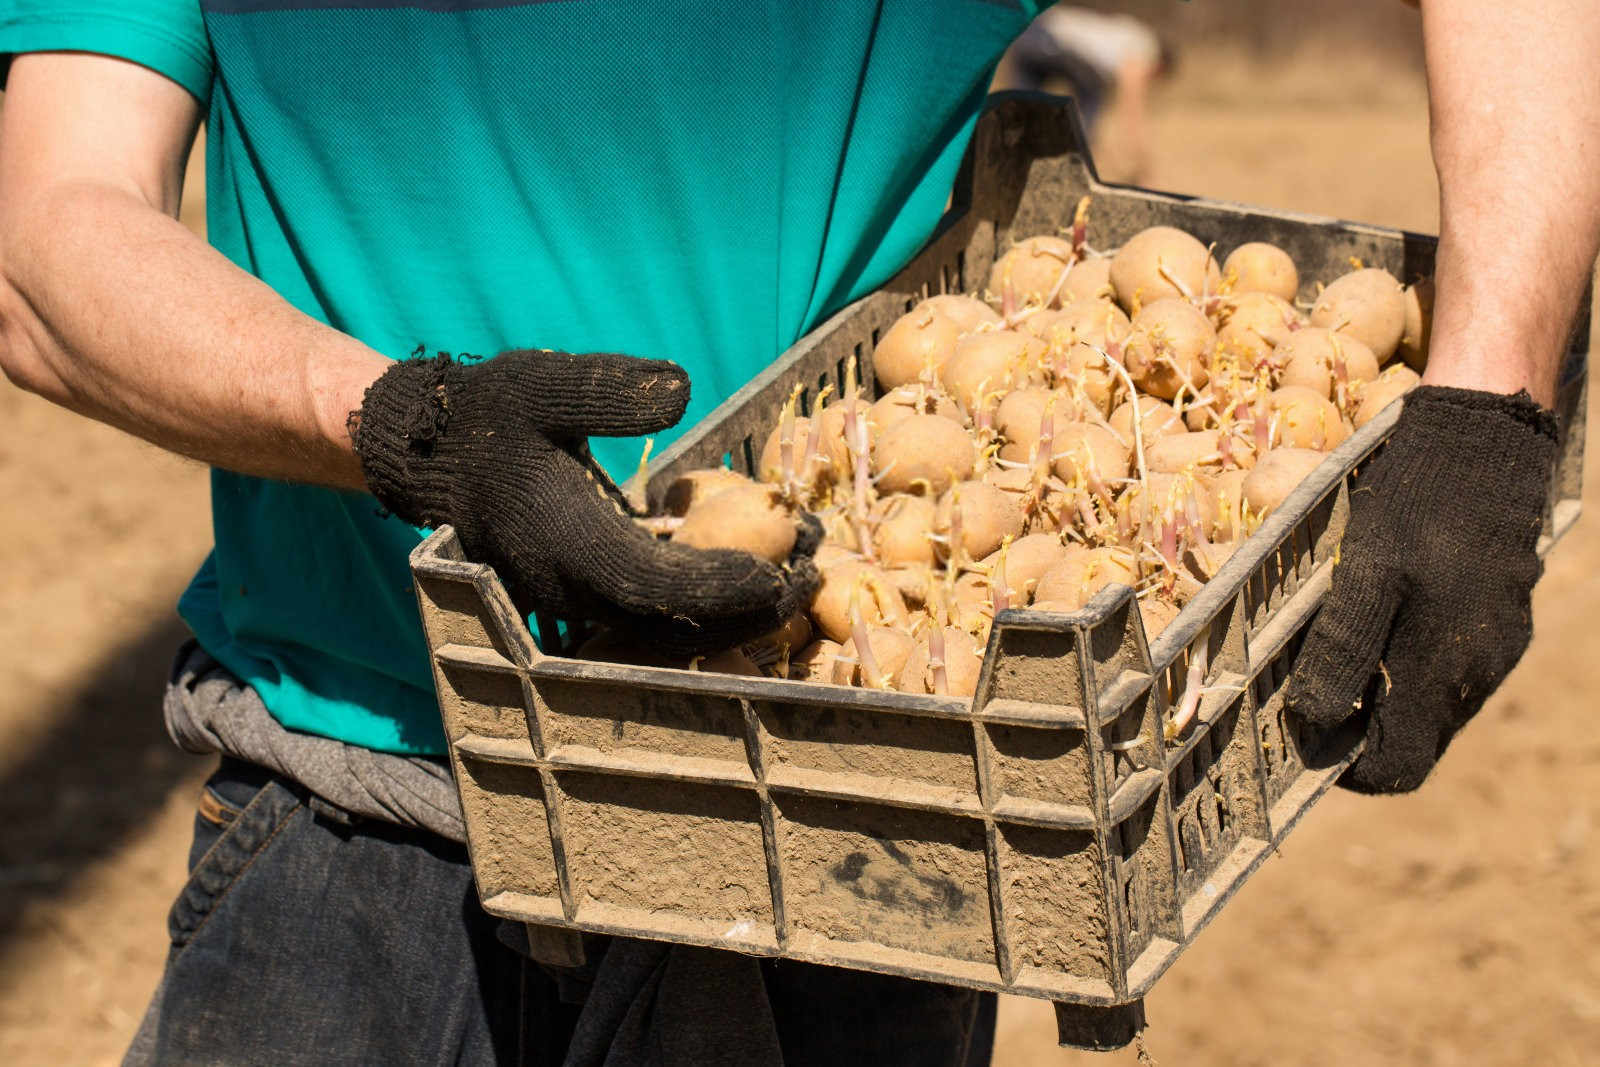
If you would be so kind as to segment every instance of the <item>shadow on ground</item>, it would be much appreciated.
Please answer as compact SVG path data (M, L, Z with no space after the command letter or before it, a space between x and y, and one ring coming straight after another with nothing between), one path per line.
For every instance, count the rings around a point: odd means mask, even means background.
M168 738L161 722L160 699L173 653L189 632L175 617L111 651L75 691L64 695L63 706L51 725L27 751L8 761L9 769L0 773L0 952L7 950L21 928L31 903L51 899L69 890L84 870L113 854L143 829L180 783L201 773L209 761L179 751Z

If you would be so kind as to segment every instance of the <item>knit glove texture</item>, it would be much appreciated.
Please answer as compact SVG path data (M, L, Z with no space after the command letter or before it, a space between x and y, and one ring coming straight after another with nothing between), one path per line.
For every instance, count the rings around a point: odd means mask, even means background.
M1392 438L1353 484L1349 521L1330 589L1296 662L1286 697L1287 707L1315 730L1329 730L1358 714L1366 721L1366 747L1340 783L1363 793L1394 793L1414 790L1426 778L1457 732L1471 719L1520 658L1532 637L1531 591L1543 569L1536 550L1557 444L1556 418L1523 392L1514 396L1424 385L1409 393Z
M352 414L351 433L369 488L386 510L418 526L453 525L470 560L491 564L521 611L602 622L668 654L691 656L720 650L771 632L807 604L819 581L812 559L821 531L814 518L802 522L795 552L782 567L739 551L697 549L656 539L638 526L621 493L588 453L587 436L633 436L661 431L681 419L691 394L687 374L674 363L615 355L516 349L486 360L445 355L399 361L368 388L360 411Z

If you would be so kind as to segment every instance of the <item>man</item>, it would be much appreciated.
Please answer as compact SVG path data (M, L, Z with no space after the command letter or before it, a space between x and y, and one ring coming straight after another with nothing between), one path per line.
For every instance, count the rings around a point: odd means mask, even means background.
M439 795L442 743L404 559L422 524L456 523L474 557L492 561L523 607L584 613L684 651L737 640L804 599L813 577L803 549L783 568L731 554L670 554L632 533L582 442L691 424L825 314L880 282L915 251L937 219L995 60L1034 13L1009 2L668 5L441 0L76 0L71 4L0 1L0 52L13 54L0 139L0 365L22 387L212 465L216 549L179 605L204 650L182 662L167 711L178 736L233 752L202 797L190 880L171 913L172 957L129 1060L233 1062L729 1062L983 1062L985 997L910 982L619 941L556 985L504 945L477 903ZM1310 640L1296 705L1321 724L1347 717L1382 658L1394 688L1366 709L1371 744L1352 781L1375 790L1413 787L1526 644L1532 541L1552 444L1548 415L1559 353L1600 229L1594 148L1600 89L1588 75L1600 22L1585 0L1554 0L1527 18L1492 0L1436 0L1424 12L1444 213L1430 390L1420 391L1372 479L1405 485L1360 504L1330 602ZM175 222L183 160L202 114L208 127L208 248ZM556 351L392 362L422 344L484 354L533 343ZM1467 569L1412 566L1441 549L1479 560L1482 587L1461 588ZM632 444L596 440L600 463L628 465ZM1430 660L1447 635L1462 651Z
M1014 88L1037 90L1064 87L1076 101L1085 129L1094 134L1109 100L1114 100L1119 110L1119 130L1128 158L1127 181L1140 182L1149 164L1147 113L1149 96L1154 82L1173 73L1174 53L1148 25L1131 15L1098 11L1069 4L1057 4L1044 11L1014 43L1007 57Z

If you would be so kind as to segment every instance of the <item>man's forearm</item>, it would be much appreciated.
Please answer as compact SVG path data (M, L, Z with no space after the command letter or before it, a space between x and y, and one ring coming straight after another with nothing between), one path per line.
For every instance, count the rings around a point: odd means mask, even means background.
M1422 0L1433 129L1433 149L1440 182L1441 232L1437 269L1438 292L1425 382L1503 392L1526 388L1542 405L1551 406L1567 335L1600 246L1600 82L1592 68L1600 49L1600 7L1591 0L1547 0L1538 4L1507 4L1500 0Z
M55 193L29 220L6 229L1 319L8 371L24 386L67 407L204 462L244 473L351 488L364 484L344 426L346 414L360 404L362 391L389 363L382 355L296 311L260 282L233 266L176 222L118 190L80 187Z
M11 380L55 402L207 463L254 475L359 489L364 482L344 424L349 411L359 407L364 390L389 364L388 358L296 310L259 280L239 269L175 220L182 163L198 112L192 97L147 70L100 57L39 55L18 58L12 70L0 143L0 363ZM115 117L104 116L107 100L129 101L129 110Z

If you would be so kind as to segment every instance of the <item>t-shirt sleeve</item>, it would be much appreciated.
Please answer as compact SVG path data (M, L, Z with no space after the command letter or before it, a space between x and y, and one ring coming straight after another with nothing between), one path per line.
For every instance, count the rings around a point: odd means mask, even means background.
M0 88L15 54L45 51L82 51L124 58L158 72L182 86L204 104L208 100L212 77L212 56L198 0L0 0Z

